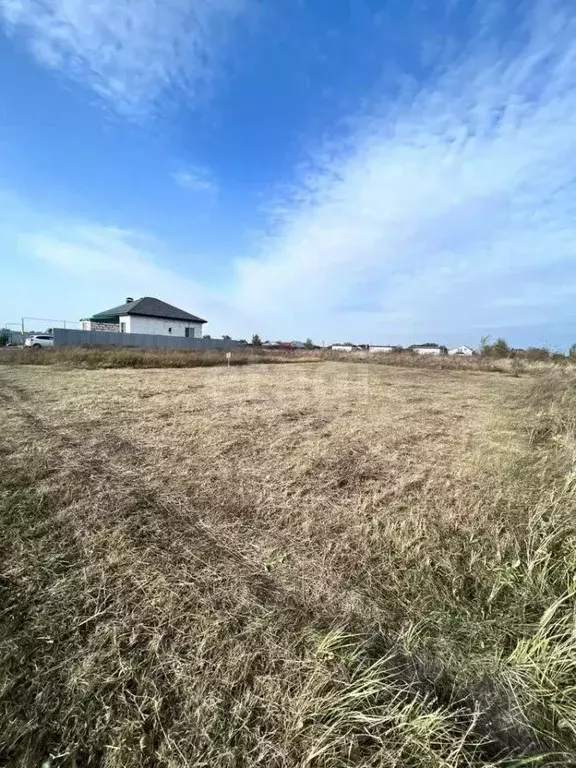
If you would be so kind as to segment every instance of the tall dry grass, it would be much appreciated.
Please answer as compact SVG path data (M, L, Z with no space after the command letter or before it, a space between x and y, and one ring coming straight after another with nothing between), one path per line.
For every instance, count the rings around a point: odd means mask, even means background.
M318 368L159 372L1 370L3 464L1 473L0 754L6 765L95 766L111 768L134 766L313 766L318 768L412 766L571 765L576 745L574 578L576 574L574 486L576 379L570 371L530 380L454 373L329 364Z
M238 366L263 363L308 362L322 359L319 355L307 350L294 350L284 351L238 348L231 350L195 350L106 347L79 347L66 346L49 349L15 348L0 348L0 364L11 365L58 365L73 368L99 369L130 368L187 368L225 366ZM230 362L226 356L227 351L231 352Z
M324 355L326 359L345 362L370 363L385 366L391 366L432 371L443 370L493 372L510 374L516 376L524 374L563 368L572 364L571 360L567 358L560 361L530 361L518 358L508 358L500 359L479 355L468 356L432 355L422 355L409 351L373 353L365 352L350 352L326 351Z
M437 371L441 370L489 372L503 373L515 376L571 367L571 362L567 359L560 362L549 361L533 362L517 359L493 359L481 356L435 356L419 355L408 351L395 353L342 352L328 350L282 349L266 349L254 347L242 347L231 350L230 366L241 366L251 364L319 362L364 363L421 370ZM227 366L226 350L192 350L104 347L60 347L52 349L0 348L0 365L56 365L72 368L98 369L133 368L184 368Z

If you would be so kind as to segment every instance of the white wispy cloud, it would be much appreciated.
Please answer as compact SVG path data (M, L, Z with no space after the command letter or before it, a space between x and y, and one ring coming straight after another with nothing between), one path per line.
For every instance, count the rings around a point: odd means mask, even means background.
M238 262L238 306L257 308L274 328L291 328L298 335L313 327L337 337L407 340L433 331L469 339L468 330L497 321L509 324L511 315L497 313L493 297L517 292L518 284L543 267L563 269L562 280L576 281L565 268L576 261L574 175L573 160L576 143L576 14L565 2L524 2L513 27L498 28L502 3L478 2L477 33L456 51L437 51L437 67L422 85L392 94L354 121L345 142L331 141L296 181L289 196L278 201L274 225L251 258ZM528 303L515 309L517 325L532 321ZM557 305L559 292L552 286L541 286L550 308ZM371 310L371 324L358 308L364 301ZM389 319L397 315L405 317L400 326Z
M187 167L174 172L171 175L174 182L183 188L196 192L207 192L214 193L218 191L218 185L212 172L207 168L203 166L187 166Z
M8 247L22 259L44 263L53 269L54 275L47 308L42 310L52 316L62 314L62 305L74 306L78 314L85 316L123 302L125 296L153 295L204 317L211 321L207 331L213 335L230 334L241 325L251 327L248 320L214 291L202 284L167 267L168 256L175 254L165 243L146 233L93 223L67 219L48 223L34 217L33 213L22 204L19 230ZM61 295L57 277L61 273L68 276L68 286L74 286L75 296L74 301ZM202 254L178 254L190 264L191 272L204 258ZM0 242L4 242L3 233L0 226ZM16 210L13 198L9 205ZM6 295L4 304L11 303ZM21 307L22 303L20 298L16 303Z
M23 39L35 58L43 65L63 72L82 84L87 84L122 114L139 115L148 111L166 91L176 88L184 90L190 102L199 88L211 80L220 63L231 26L240 13L246 8L247 0L137 0L0 0L0 18L9 34Z

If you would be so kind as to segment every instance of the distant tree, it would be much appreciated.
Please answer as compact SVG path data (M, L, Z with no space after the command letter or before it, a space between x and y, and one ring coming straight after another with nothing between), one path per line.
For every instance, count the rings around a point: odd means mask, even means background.
M509 345L503 338L498 338L492 345L490 342L490 337L482 337L481 346L481 354L487 357L498 358L500 359L505 358L514 357L513 352Z
M9 329L5 328L1 328L3 329L0 329L0 346L5 346L9 343L11 336Z
M491 348L490 339L490 335L486 335L481 338L480 345L480 354L485 356L489 356L488 352Z
M493 356L497 358L506 358L511 356L511 349L506 340L502 338L498 338L493 346Z
M572 360L576 360L576 344L574 344L570 347L568 355Z
M206 339L210 340L211 338L212 337L208 334L204 334L203 337L205 339Z
M225 335L222 336L222 339L225 340L231 340L231 336L225 334Z
M305 342L304 343L304 347L307 349L312 349L314 348L314 344L312 340L313 339L307 338Z
M262 342L260 336L257 334L253 334L252 338L251 343L254 346L262 346Z
M237 341L240 346L244 346L248 345L248 341L245 339L241 339Z

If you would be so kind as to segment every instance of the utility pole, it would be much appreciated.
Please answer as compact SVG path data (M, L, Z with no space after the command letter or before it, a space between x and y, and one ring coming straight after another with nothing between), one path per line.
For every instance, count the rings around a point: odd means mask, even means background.
M25 320L23 316L21 319L21 324L22 336L24 339L25 331Z

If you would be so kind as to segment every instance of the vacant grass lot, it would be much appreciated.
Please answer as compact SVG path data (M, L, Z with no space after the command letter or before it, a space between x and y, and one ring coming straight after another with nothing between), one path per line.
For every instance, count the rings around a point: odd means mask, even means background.
M269 349L254 347L239 347L232 350L230 360L226 359L226 350L200 350L103 347L81 347L66 346L47 349L0 347L0 365L13 365L57 366L61 368L104 369L135 368L143 369L156 368L187 368L262 364L337 361L351 363L365 363L432 370L451 370L497 372L517 375L534 372L544 367L550 369L550 363L531 363L517 359L495 359L477 355L473 357L435 356L420 355L407 351L396 353L342 352L318 349ZM564 364L569 364L571 360L565 359Z
M0 365L35 365L93 369L142 368L193 368L197 367L234 366L263 363L269 364L295 362L316 361L321 359L320 353L310 350L270 350L242 347L232 349L229 362L226 356L226 350L192 350L159 348L83 347L65 346L45 349L0 347Z
M569 766L576 743L576 636L573 611L576 565L574 482L576 380L569 370L534 379L493 373L400 368L336 363L169 370L72 370L26 366L0 367L0 766L203 767L485 766L506 759Z

